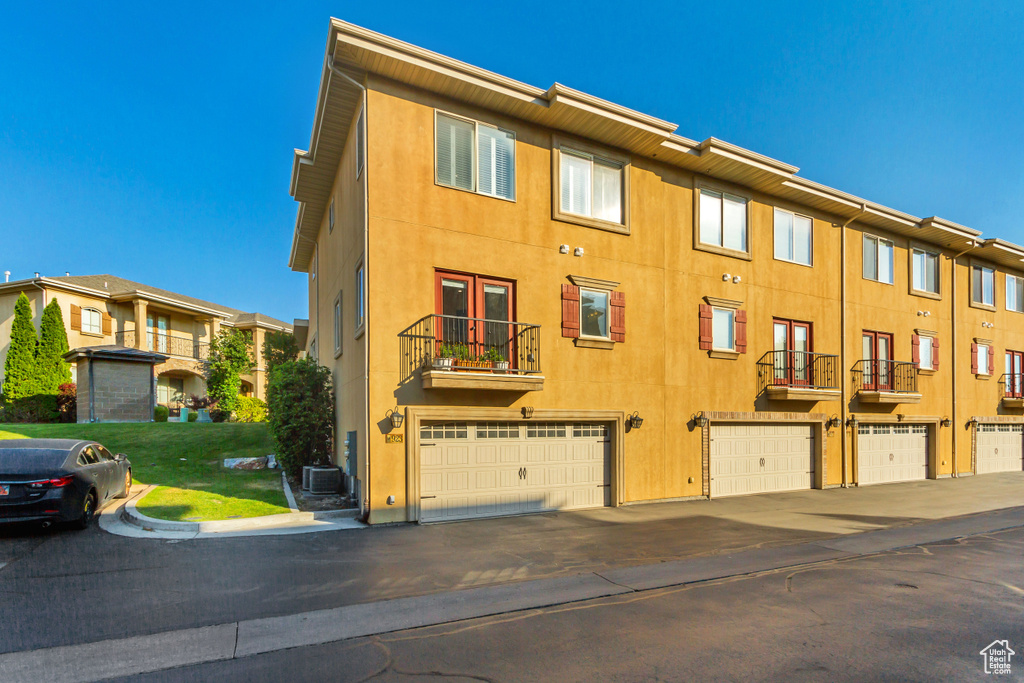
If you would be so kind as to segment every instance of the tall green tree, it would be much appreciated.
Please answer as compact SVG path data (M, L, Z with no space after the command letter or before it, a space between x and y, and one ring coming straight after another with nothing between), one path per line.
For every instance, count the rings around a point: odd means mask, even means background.
M331 371L310 358L301 360L284 362L275 369L268 382L267 395L270 429L276 443L276 455L283 468L295 477L305 465L331 465L335 399L333 391Z
M293 334L285 331L272 331L265 335L262 349L264 362L268 375L276 367L286 362L293 361L298 358L299 350L297 342Z
M16 300L14 318L12 324L10 344L5 362L5 371L3 389L3 393L5 401L15 401L37 394L35 359L38 341L32 318L31 304L23 291Z
M69 349L68 340L60 307L55 298L44 308L40 328L40 338L36 355L36 379L38 394L58 395L60 386L71 382L70 366L63 357Z
M244 331L231 328L221 330L211 341L208 363L206 371L207 391L210 398L215 401L219 410L229 413L235 409L241 385L240 374L252 372L254 365L251 336Z

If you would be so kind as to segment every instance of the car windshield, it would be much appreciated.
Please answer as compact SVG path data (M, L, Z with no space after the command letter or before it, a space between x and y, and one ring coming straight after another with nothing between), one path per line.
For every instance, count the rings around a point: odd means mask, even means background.
M45 474L58 470L64 463L68 455L68 450L3 448L0 452L0 479L4 475L29 475L38 473Z

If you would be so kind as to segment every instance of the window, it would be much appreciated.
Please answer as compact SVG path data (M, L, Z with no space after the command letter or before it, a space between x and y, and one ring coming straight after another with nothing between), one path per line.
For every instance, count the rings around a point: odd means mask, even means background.
M356 178L359 178L364 167L366 147L364 109L360 111L357 121L356 140Z
M527 424L527 438L562 438L566 437L566 425L561 423L534 423L532 422Z
M168 316L147 314L147 346L149 350L164 353L168 353L169 343L169 336L170 322Z
M973 303L983 306L994 306L994 269L983 265L972 265L972 279L971 294Z
M935 294L939 294L939 255L919 248L913 248L912 253L912 287L913 291Z
M812 367L811 358L812 344L811 323L776 318L773 322L773 350L774 384L788 386L804 386L810 384Z
M892 241L865 234L863 241L863 278L893 285L893 272L894 254Z
M972 373L981 376L990 376L994 370L994 361L992 345L988 342L980 342L976 340L971 346L972 360Z
M510 200L515 200L515 134L486 124L436 112L435 175L437 184Z
M365 322L365 302L364 279L364 266L362 262L356 267L355 280L355 293L356 297L355 314L355 324L357 337L361 332Z
M329 212L328 216L329 222L329 232L333 232L335 221L335 207L334 200L332 199L329 206Z
M987 345L979 345L977 355L977 374L985 375L989 374L988 368L989 366L989 359L990 347Z
M891 391L893 382L893 367L892 353L893 335L889 333L865 331L862 334L862 359L861 368L863 389L869 391Z
M580 337L609 338L608 325L609 292L580 288Z
M1024 363L1024 353L1017 351L1013 351L1007 350L1005 356L1005 396L1019 398L1024 397Z
M625 342L625 293L616 290L620 283L612 281L575 275L567 276L573 284L563 284L562 289L562 336L575 339L575 346L592 348L613 349L615 343Z
M1024 278L1006 274L1006 309L1010 311L1024 312Z
M699 243L706 245L747 253L748 233L747 199L732 194L705 189L701 189L699 195Z
M517 354L517 341L514 326L507 324L514 321L514 282L480 275L438 271L435 275L437 326L435 334L440 349L446 347L453 352L465 351L474 358L495 350L503 361L516 362Z
M317 342L315 335L310 342L308 355L315 361L318 361Z
M807 265L812 265L812 220L807 217L798 215L776 208L774 212L774 233L775 259Z
M735 314L734 310L713 308L713 324L712 347L716 350L724 350L735 351L735 336L734 332L735 324Z
M743 302L704 296L706 303L699 306L699 348L709 351L709 357L733 359L746 352L747 340L746 328L747 322L747 312L738 308Z
M342 312L342 294L340 291L334 302L333 310L334 318L334 351L336 357L342 353L342 327L343 323Z
M82 332L94 334L102 334L102 315L100 311L93 309L83 308L81 312L82 320Z
M560 200L562 212L614 223L623 223L622 197L623 193L623 165L585 152L563 147L560 151Z
M929 336L918 336L917 343L918 341L917 357L913 360L918 363L919 370L936 370L935 355L936 346L934 338Z

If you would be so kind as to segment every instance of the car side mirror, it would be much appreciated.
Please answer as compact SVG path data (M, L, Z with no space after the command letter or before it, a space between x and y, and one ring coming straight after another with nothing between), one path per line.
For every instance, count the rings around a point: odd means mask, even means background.
M119 453L115 455L115 461L119 462L123 461L127 458L126 454L122 453Z

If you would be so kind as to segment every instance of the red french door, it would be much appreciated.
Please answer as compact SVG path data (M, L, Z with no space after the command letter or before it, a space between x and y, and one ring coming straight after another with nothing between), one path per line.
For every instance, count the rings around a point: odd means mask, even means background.
M439 317L435 336L440 343L462 347L474 357L481 356L493 348L506 360L514 360L514 326L509 323L514 321L514 282L480 275L442 271L436 271L436 310Z
M863 382L863 388L868 391L889 391L892 387L892 359L893 337L891 333L864 331L862 336Z
M1005 357L1005 395L1009 397L1018 398L1024 397L1024 376L1021 375L1024 370L1024 353L1017 351L1007 351Z
M790 386L807 386L812 384L810 356L812 349L811 323L780 319L773 319L774 357L774 384Z

